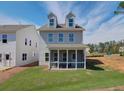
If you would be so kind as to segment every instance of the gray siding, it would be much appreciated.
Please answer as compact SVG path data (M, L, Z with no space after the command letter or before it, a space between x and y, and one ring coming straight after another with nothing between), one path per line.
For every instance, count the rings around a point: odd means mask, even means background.
M76 44L83 43L82 40L83 42L82 38L83 40L83 35L82 31L72 32L67 32L63 31L65 32L60 31L56 32L57 31L47 32L43 31L45 32L40 32L40 36L42 37L46 44L49 44L48 39L48 34L51 33L53 34L53 42L49 42L53 44L58 44L62 43L65 44L63 43L67 44L72 43ZM69 33L74 33L74 42L69 42ZM59 33L63 33L64 35L64 42L59 42Z

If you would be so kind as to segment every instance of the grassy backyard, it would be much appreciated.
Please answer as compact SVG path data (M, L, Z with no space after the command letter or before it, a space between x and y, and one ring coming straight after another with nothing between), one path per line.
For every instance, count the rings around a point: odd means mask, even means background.
M96 70L77 70L59 71L51 71L45 70L41 67L31 67L27 69L26 70L19 73L18 73L11 78L6 81L2 84L0 84L0 90L91 90L95 89L111 87L124 85L124 73L118 72L119 71L114 71L110 69Z

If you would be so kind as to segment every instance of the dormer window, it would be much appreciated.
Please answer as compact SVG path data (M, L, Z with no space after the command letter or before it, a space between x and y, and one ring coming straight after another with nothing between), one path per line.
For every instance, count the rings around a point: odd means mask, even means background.
M2 43L7 43L7 34L3 34L2 37Z
M54 19L50 19L49 22L50 20L49 24L50 26L54 26Z
M67 13L66 20L66 26L70 28L76 27L75 26L75 17L76 17L71 11L68 15Z
M70 18L69 21L69 27L73 27L73 22L74 24L73 19L74 18Z

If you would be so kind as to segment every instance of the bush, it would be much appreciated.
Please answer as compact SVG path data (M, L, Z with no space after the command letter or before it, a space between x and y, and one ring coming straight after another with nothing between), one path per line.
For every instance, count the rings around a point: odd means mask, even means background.
M104 57L104 54L100 53L92 53L87 57Z
M120 52L120 56L124 56L124 52Z

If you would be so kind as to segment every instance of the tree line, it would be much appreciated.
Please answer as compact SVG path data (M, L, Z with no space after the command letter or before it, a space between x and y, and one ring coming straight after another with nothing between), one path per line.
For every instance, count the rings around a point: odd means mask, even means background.
M101 42L97 44L86 44L88 45L90 49L89 52L92 53L99 53L112 54L118 54L119 53L119 49L120 47L124 47L124 40L117 41L113 40L114 41L103 42L105 43Z

